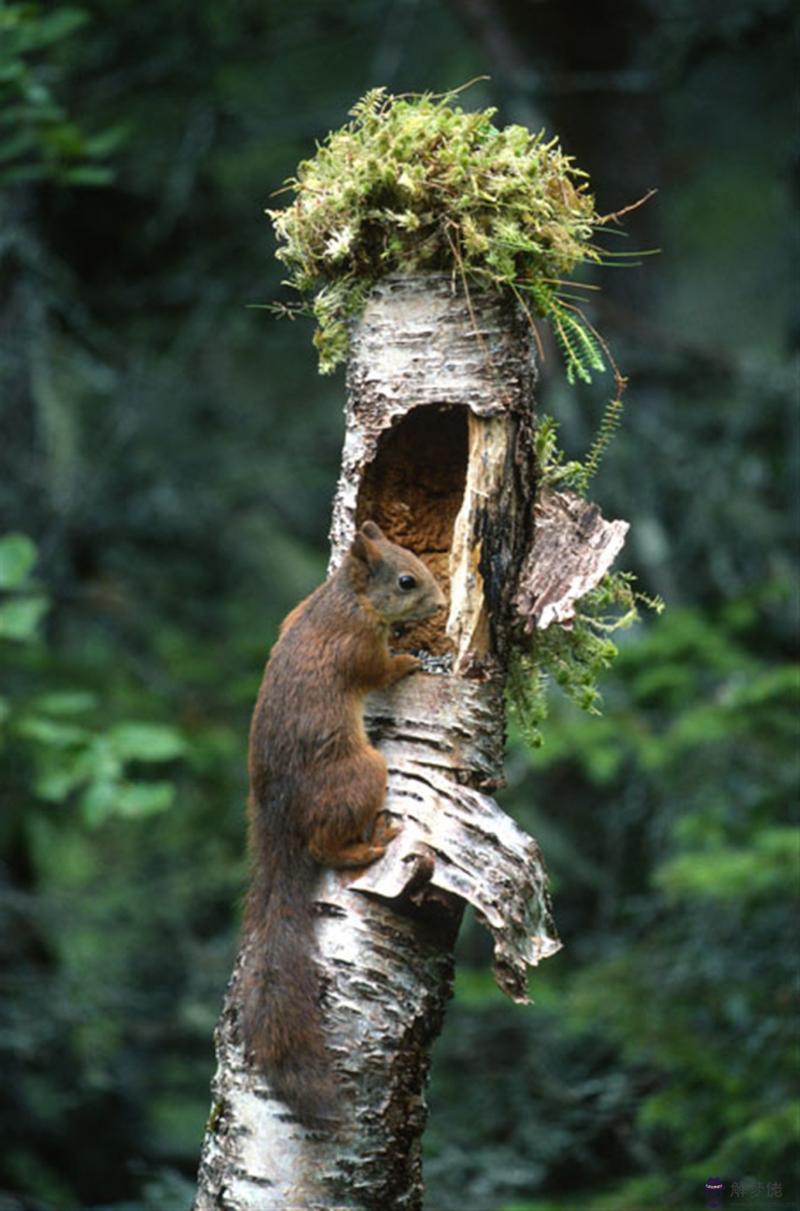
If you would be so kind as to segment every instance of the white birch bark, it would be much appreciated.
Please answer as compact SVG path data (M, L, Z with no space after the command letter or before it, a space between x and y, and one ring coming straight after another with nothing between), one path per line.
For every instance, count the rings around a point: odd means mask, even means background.
M527 969L559 948L549 913L545 877L537 845L486 794L502 783L505 664L513 626L530 613L516 599L533 540L532 392L534 375L529 332L513 307L494 297L466 297L451 276L389 278L375 288L353 335L342 467L331 527L333 566L346 549L356 525L371 515L393 539L411 547L449 582L450 609L445 632L406 635L398 645L431 650L423 671L370 700L366 725L389 765L388 809L403 827L382 860L362 872L327 872L319 883L317 947L327 1036L346 1104L347 1132L335 1139L308 1131L293 1121L243 1055L236 1020L237 965L216 1033L217 1061L212 1107L202 1154L195 1211L356 1211L420 1209L422 1202L420 1143L426 1115L424 1094L431 1045L440 1029L452 979L452 948L465 903L471 904L494 938L495 973L502 988L517 1001L525 1001Z

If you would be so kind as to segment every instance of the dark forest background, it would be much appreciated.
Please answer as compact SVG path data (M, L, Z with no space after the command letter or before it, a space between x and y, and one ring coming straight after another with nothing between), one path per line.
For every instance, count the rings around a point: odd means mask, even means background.
M602 271L592 313L630 379L625 422L591 493L607 514L632 520L626 562L669 609L629 633L604 687L604 716L592 719L555 697L540 751L510 735L505 805L543 844L565 950L535 973L531 1009L508 1004L491 983L487 939L471 924L461 938L456 995L434 1058L426 1168L430 1211L635 1211L703 1206L706 1178L722 1176L732 1205L797 1207L796 915L798 887L796 601L791 548L797 529L797 196L797 23L790 0L385 0L229 0L78 0L77 5L0 3L0 770L0 1074L0 1207L5 1211L186 1209L209 1101L213 1028L233 956L245 874L243 814L247 726L263 663L281 616L325 574L327 528L342 439L343 377L319 378L309 322L284 323L248 306L282 296L265 206L287 176L368 87L440 91L487 72L462 103L500 106L498 121L548 127L591 176L600 212L617 210L655 186L658 196L628 218L629 248L662 249L637 269ZM547 347L538 402L558 418L568 454L586 451L611 383L567 388L557 354Z

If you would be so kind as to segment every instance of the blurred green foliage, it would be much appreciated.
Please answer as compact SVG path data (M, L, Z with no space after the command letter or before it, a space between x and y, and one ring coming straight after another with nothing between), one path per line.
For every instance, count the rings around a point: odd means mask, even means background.
M19 697L0 697L0 715L7 745L19 744L31 769L30 788L38 799L60 804L79 791L76 802L84 822L96 826L111 815L142 816L172 806L175 786L169 781L133 780L129 772L132 765L162 764L184 756L186 745L178 730L164 723L124 721L105 728L91 722L99 707L98 694L85 688L54 688L52 660L46 649L38 643L38 623L49 607L48 599L36 591L29 574L36 560L36 547L26 535L10 534L0 538L0 598L0 639L30 645L24 660L14 661L15 652L9 652L4 663L8 676L7 688L19 691ZM48 687L41 693L36 685Z
M649 633L625 645L606 686L609 705L602 720L586 719L567 703L533 759L512 742L509 800L544 846L553 878L558 920L571 954L549 961L531 980L537 1026L512 1024L494 996L457 995L455 1017L469 1023L474 1039L445 1035L431 1133L437 1166L445 1157L448 1174L462 1165L480 1183L484 1162L472 1143L476 1111L495 1143L493 1189L508 1191L508 1207L567 1208L573 1201L514 1203L513 1196L531 1189L531 1165L560 1185L608 1184L608 1166L646 1172L597 1195L581 1192L580 1205L596 1211L696 1205L704 1180L712 1174L783 1181L787 1197L794 1184L798 1134L796 1050L796 922L800 837L796 809L798 668L763 658L758 605L751 600L709 619L688 608L668 612ZM527 1049L512 1034L518 1029L537 1036ZM548 791L560 806L557 820L547 811ZM587 812L592 812L593 843L586 844ZM475 1039L501 1037L493 1052ZM454 1181L451 1199L440 1205L456 1207L458 1186ZM483 1091L480 1102L467 1091L476 1084Z
M61 57L62 46L88 21L88 12L78 7L29 3L3 3L0 7L0 185L51 179L69 185L106 185L113 179L113 171L99 162L111 154L126 137L125 126L117 125L88 136L58 100L61 78L69 73Z
M663 257L632 274L604 274L595 313L631 380L626 419L591 489L607 513L633 522L628 556L644 589L669 600L665 616L623 635L599 719L557 704L536 753L511 735L505 805L542 842L566 950L534 973L531 1010L508 1005L492 984L485 935L472 923L462 934L456 997L435 1054L426 1169L434 1211L619 1211L700 1205L706 1177L783 1183L783 1207L796 1203L795 918L798 887L795 521L796 387L787 352L797 328L790 278L791 40L796 18L786 0L601 4L577 25L559 3L484 6L526 69L513 70L458 3L236 4L85 0L79 11L58 5L2 4L0 306L0 898L3 995L0 1005L0 1202L10 1210L186 1208L208 1106L212 1031L233 957L244 878L244 763L249 712L278 619L325 574L324 538L340 453L342 384L317 378L308 322L279 326L246 306L281 290L263 205L367 88L446 90L490 68L495 80L476 89L475 108L501 100L501 119L538 128L539 111L591 175L601 209L618 208L656 184L661 194L628 223L637 246L664 246ZM557 420L569 458L585 455L603 410L601 388L567 388L547 343L539 401Z

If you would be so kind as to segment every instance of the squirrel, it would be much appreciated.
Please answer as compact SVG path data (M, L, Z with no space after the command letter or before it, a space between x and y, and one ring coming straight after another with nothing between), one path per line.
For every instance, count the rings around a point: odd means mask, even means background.
M323 1038L319 1006L319 976L313 957L314 890L322 868L359 868L378 860L396 832L383 810L387 776L386 760L369 742L363 724L363 702L368 691L388 687L420 667L419 659L409 654L390 655L388 642L391 624L428 618L445 604L445 597L429 570L412 552L389 541L373 521L361 525L339 569L287 615L266 665L250 728L248 817L252 875L243 928L248 942L242 973L240 1019L244 1044L274 1091L299 1121L311 1126L336 1123L336 1087Z

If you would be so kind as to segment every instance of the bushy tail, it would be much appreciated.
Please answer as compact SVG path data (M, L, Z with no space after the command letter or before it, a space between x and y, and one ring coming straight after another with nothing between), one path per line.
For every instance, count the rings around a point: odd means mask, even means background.
M318 1004L319 980L314 958L313 894L319 868L306 856L277 871L268 888L260 887L257 880L250 892L245 923L247 946L241 982L240 1019L246 1049L267 1077L273 1092L282 1100L299 1120L307 1125L330 1125L336 1122L336 1087L324 1041Z

